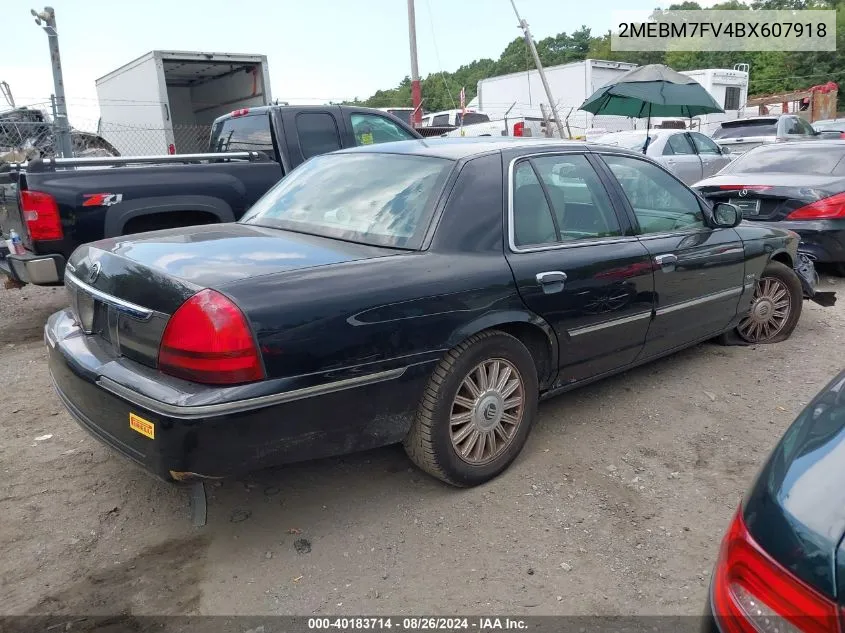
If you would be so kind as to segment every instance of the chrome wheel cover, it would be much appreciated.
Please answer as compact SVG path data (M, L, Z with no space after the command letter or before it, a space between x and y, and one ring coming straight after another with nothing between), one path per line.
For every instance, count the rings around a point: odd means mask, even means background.
M450 435L453 448L460 459L469 464L477 466L487 464L502 454L510 445L524 419L525 403L525 391L524 382L519 372L512 363L504 359L498 358L483 361L470 371L460 384L452 405L450 415Z
M792 299L788 288L784 282L774 277L763 277L757 283L748 315L739 324L737 330L739 334L745 341L753 343L768 341L782 331L792 312Z

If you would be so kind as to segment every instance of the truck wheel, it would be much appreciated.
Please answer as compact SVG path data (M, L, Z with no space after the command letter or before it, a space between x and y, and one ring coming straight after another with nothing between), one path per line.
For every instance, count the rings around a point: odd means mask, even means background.
M766 267L757 283L748 314L737 326L736 332L746 343L776 343L787 339L793 332L800 317L803 305L803 292L801 283L794 271L780 262L772 261Z
M536 367L530 352L519 340L503 332L491 330L473 336L448 352L435 369L427 385L413 424L403 443L406 451L413 462L423 470L447 483L461 487L478 485L495 477L506 469L523 448L537 414L538 382Z

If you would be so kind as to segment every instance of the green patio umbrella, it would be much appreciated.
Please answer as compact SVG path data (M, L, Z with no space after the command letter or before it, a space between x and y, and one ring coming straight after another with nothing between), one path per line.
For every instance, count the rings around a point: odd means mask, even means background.
M683 117L690 118L697 115L712 113L720 113L725 112L706 90L692 78L677 72L664 65L654 64L636 68L626 73L613 83L601 87L578 108L599 115L615 115L639 118L648 117L647 131L652 117ZM642 149L645 153L648 140Z

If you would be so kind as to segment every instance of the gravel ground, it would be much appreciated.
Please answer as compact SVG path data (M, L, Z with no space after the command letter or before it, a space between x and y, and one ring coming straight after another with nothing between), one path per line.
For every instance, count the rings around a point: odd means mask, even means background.
M105 614L395 614L399 613L482 614L699 614L721 535L756 469L802 406L840 369L845 319L845 280L824 277L822 284L843 296L837 307L824 309L808 302L793 338L774 346L724 347L708 343L544 403L528 445L510 469L492 483L470 490L454 490L414 470L399 447L277 469L209 488L209 521L203 529L190 526L186 491L153 480L92 439L70 419L51 390L41 332L46 317L64 304L64 290L28 288L21 291L0 290L0 384L4 385L0 427L0 614Z

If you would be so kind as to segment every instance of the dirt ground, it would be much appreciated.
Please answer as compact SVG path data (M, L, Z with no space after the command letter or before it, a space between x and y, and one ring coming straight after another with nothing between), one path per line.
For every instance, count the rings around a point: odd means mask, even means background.
M747 348L706 344L541 404L539 422L520 457L505 474L482 488L454 490L413 469L399 447L268 471L210 488L208 526L194 529L189 521L187 492L150 478L88 436L66 414L50 386L41 329L48 314L64 306L63 289L0 290L0 610L0 614L283 614L630 614L699 614L721 534L762 459L807 400L841 368L845 317L845 280L823 276L822 286L838 291L841 303L827 310L806 302L798 329L787 343Z

